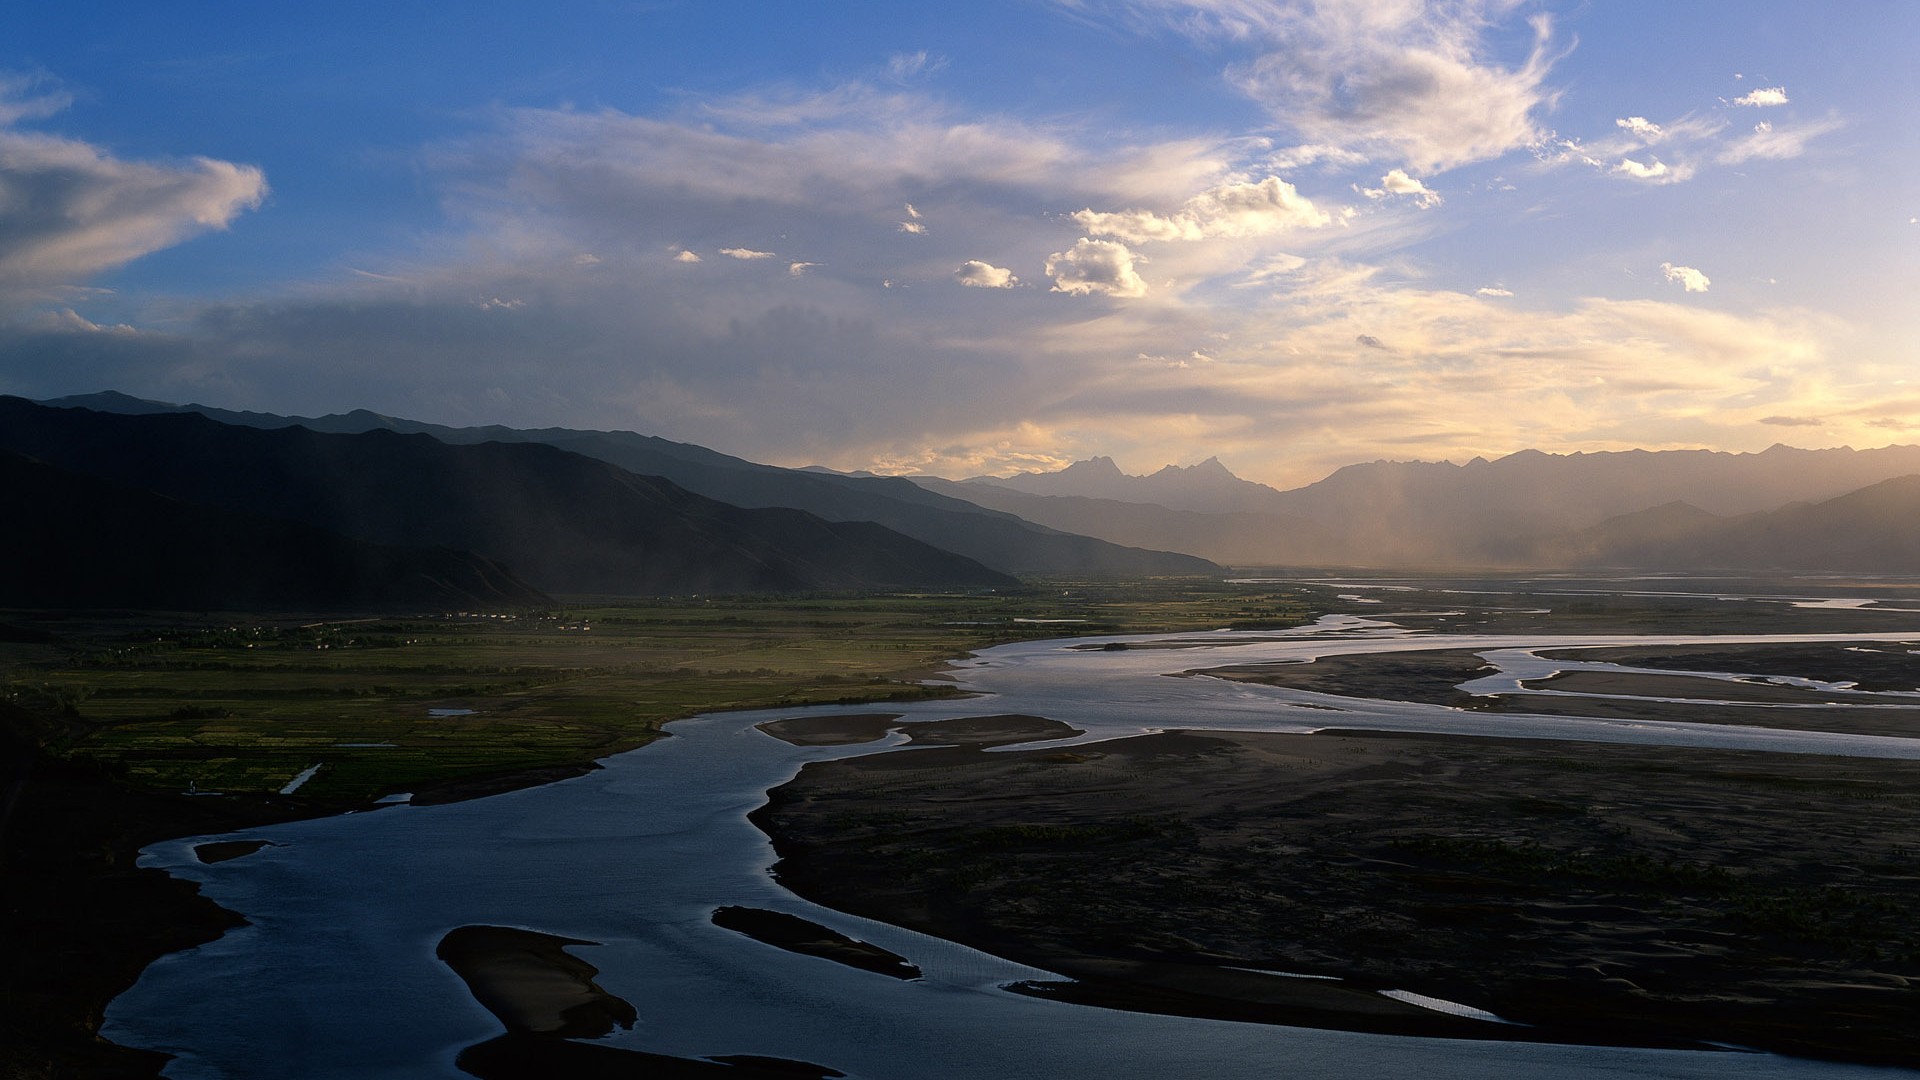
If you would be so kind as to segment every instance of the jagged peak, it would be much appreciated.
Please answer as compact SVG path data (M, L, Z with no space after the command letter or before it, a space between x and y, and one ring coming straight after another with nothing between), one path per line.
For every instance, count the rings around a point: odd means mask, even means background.
M1106 476L1123 476L1124 474L1110 456L1098 455L1082 461L1073 462L1064 469L1052 475L1073 474L1077 476L1101 475Z

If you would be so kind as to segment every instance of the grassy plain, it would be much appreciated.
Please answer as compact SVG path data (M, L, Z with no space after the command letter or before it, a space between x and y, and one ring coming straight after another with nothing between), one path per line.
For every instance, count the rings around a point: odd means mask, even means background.
M56 756L92 764L145 789L253 794L278 792L311 766L322 766L297 792L320 804L352 804L400 791L432 791L504 775L575 766L655 739L666 722L703 711L820 703L909 700L943 692L919 684L943 662L992 643L1070 633L1171 630L1234 625L1287 625L1305 618L1305 607L1277 590L1195 582L1134 583L1049 582L1017 594L910 594L862 597L677 599L578 605L562 612L313 621L296 618L8 615L19 641L0 645L0 680L10 701L49 720L41 739Z

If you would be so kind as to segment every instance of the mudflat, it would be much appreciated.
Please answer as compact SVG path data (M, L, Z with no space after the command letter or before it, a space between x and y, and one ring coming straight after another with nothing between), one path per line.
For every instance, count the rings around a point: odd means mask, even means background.
M1537 694L1469 695L1458 686L1495 670L1472 649L1446 649L1321 657L1310 662L1230 665L1190 673L1338 696L1423 702L1478 711L1723 724L1908 737L1920 736L1920 700L1894 698L1877 699L1768 683L1761 672L1777 672L1828 681L1857 681L1863 689L1894 689L1899 679L1886 673L1889 661L1861 647L1832 644L1794 647L1791 654L1799 663L1777 666L1787 654L1780 646L1730 644L1704 649L1542 649L1542 656L1673 668L1670 672L1592 669L1571 671L1526 684L1532 689L1565 691L1566 696ZM1748 682L1704 677L1689 671L1756 672ZM1915 668L1907 656L1908 675Z
M1705 1047L1716 1042L1809 1056L1920 1066L1920 929L1909 916L1920 896L1920 763L1744 752L1361 732L1299 734L1171 732L1094 744L993 753L925 749L809 765L754 817L775 840L781 881L816 902L940 935L1073 978L1028 991L1116 1007L1332 1027L1466 1037ZM1379 992L1406 991L1488 1012L1513 1023L1440 1013Z

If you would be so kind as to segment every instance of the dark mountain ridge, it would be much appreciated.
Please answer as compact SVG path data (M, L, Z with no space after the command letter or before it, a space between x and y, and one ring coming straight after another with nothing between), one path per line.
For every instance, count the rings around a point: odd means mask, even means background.
M490 560L461 551L373 544L309 525L190 504L108 480L64 470L10 451L0 451L0 490L20 513L11 526L0 530L0 606L211 611L455 610L550 607L554 601Z
M904 479L845 475L763 465L695 445L634 433L549 428L524 430L495 426L456 428L387 416L365 410L308 418L154 402L111 392L46 401L54 407L82 407L123 414L196 413L224 423L266 429L296 426L334 433L392 432L426 434L449 444L493 442L546 444L604 461L641 475L658 476L706 497L746 508L782 507L803 510L832 522L868 521L1006 573L1114 576L1170 576L1220 573L1221 567L1190 554L1145 550L1049 528L951 496L929 492Z
M354 435L320 433L296 426L267 429L222 424L196 414L117 415L0 398L0 445L56 465L188 502L309 524L375 543L472 551L497 560L546 591L587 594L667 594L1012 586L1017 581L964 558L865 522L829 522L799 510L737 508L687 491L662 478L636 475L606 463L535 442L450 446L428 436L377 431Z

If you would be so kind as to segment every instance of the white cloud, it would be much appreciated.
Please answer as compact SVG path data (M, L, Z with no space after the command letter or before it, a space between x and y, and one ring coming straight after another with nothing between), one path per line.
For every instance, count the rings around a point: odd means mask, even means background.
M1129 243L1256 237L1291 229L1325 227L1333 218L1285 181L1270 176L1260 181L1231 183L1212 188L1188 199L1180 210L1166 217L1144 209L1101 213L1086 208L1069 216L1072 221L1093 236L1112 236Z
M207 231L226 229L240 213L259 207L268 191L261 169L203 157L163 162L129 161L83 141L16 130L16 121L51 116L67 103L65 95L49 92L26 96L36 83L15 77L0 80L0 308L32 302L46 290L67 286Z
M1407 174L1406 170L1395 168L1382 177L1382 187L1361 190L1368 197L1376 200L1394 196L1411 196L1421 208L1430 208L1440 205L1442 200L1439 194L1426 187L1422 181Z
M1650 158L1647 164L1631 158L1624 158L1611 169L1614 173L1627 176L1635 179L1668 183L1677 182L1686 178L1678 172L1669 168L1665 163L1656 158Z
M1081 237L1069 251L1050 254L1045 262L1045 272L1055 282L1051 291L1075 295L1103 294L1123 298L1137 298L1146 295L1147 287L1135 269L1136 255L1122 243Z
M1841 120L1830 118L1825 120L1786 127L1763 121L1755 125L1751 132L1726 145L1715 158L1719 163L1732 165L1754 160L1784 160L1801 157L1813 139L1844 126Z
M994 266L983 261L975 260L967 260L953 273L961 286L1002 289L1015 287L1019 282L1017 277L1008 269Z
M721 248L720 253L739 260L761 260L775 258L775 253L740 247L733 247L729 248Z
M1788 104L1789 99L1784 87L1777 87L1759 88L1732 100L1735 106L1759 107L1778 106Z
M686 249L682 249L676 253L674 257L676 261L684 263L699 263L703 260L696 252Z
M823 264L815 262L797 261L789 263L788 272L790 276L798 277L803 276L813 269Z
M1704 293L1708 291L1711 280L1699 270L1691 267L1676 265L1670 262L1662 262L1661 269L1667 281L1681 284L1687 293Z
M1320 144L1308 144L1286 148L1274 152L1265 159L1266 167L1276 172L1290 172L1318 164L1330 166L1351 167L1365 164L1369 159L1366 155L1337 146Z
M1491 298L1508 298L1515 295L1512 291L1503 287L1484 286L1476 289L1476 295Z
M927 231L926 226L919 221L909 220L898 223L898 231L914 235L925 235Z
M904 203L904 209L909 219L918 221L923 217L922 213L915 208L912 203Z
M1648 120L1644 117L1633 116L1615 120L1616 126L1644 140L1653 141L1660 139L1664 133L1661 126Z
M1544 82L1557 57L1550 53L1551 23L1545 14L1531 17L1532 46L1525 58L1509 65L1492 59L1491 32L1516 6L1508 0L1393 0L1389 2L1283 5L1257 0L1131 0L1134 8L1164 15L1182 32L1255 50L1256 56L1228 68L1228 79L1309 143L1401 159L1417 170L1428 173L1494 157L1540 141L1533 114L1551 105L1556 95Z

